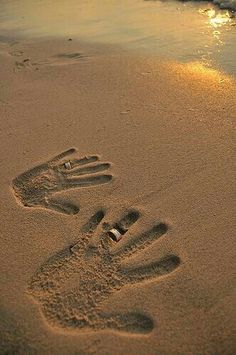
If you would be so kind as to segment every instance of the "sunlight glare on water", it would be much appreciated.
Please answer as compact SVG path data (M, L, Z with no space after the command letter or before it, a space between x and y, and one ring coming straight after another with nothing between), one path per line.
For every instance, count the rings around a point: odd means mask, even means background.
M236 31L235 20L227 10L220 10L210 3L194 2L185 3L174 1L114 0L95 0L91 1L81 0L54 1L50 0L20 0L2 0L0 11L0 30L2 38L24 38L59 37L66 38L71 37L94 43L117 44L126 48L143 52L147 51L154 54L185 62L200 61L206 66L219 68L231 73L236 73L236 60L235 41Z

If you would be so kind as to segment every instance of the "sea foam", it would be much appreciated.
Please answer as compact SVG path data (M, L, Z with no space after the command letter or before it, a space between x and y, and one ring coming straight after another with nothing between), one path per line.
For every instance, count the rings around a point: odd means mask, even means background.
M213 3L217 5L222 9L230 9L228 10L236 11L236 0L213 0Z
M210 1L214 4L218 6L221 9L227 9L233 12L236 12L236 0L208 0ZM187 1L191 1L189 0L179 0L184 2ZM203 0L199 0L201 1Z

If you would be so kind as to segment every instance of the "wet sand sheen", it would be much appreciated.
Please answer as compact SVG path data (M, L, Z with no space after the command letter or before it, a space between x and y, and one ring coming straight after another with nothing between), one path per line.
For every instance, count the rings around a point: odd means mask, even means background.
M97 0L93 2L72 0L65 2L58 2L56 7L54 2L50 0L45 0L38 2L30 2L25 0L20 2L16 1L4 1L2 5L0 29L1 35L7 38L36 38L43 37L70 38L104 44L117 44L127 49L154 54L183 62L200 61L206 66L223 70L231 74L236 74L236 54L234 49L235 33L235 19L230 12L220 10L212 4L206 3L192 3L147 1L139 0L101 1Z

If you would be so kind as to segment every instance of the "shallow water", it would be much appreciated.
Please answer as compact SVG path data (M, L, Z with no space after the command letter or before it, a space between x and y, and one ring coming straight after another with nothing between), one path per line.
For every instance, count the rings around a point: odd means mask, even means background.
M200 62L206 66L219 69L235 75L236 71L236 21L227 10L220 10L212 4L205 2L183 3L174 1L116 0L60 0L56 2L52 0L28 0L16 1L2 0L0 8L0 27L1 37L14 38L20 37L27 38L45 37L80 38L90 42L116 44L135 50L146 51L159 55L184 62Z

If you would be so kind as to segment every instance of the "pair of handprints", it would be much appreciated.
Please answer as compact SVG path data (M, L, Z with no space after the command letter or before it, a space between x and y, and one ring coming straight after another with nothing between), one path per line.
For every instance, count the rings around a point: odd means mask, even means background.
M105 210L98 210L81 229L76 243L59 252L46 261L32 277L29 283L28 292L39 304L43 315L49 323L55 327L67 329L90 330L98 330L109 329L126 332L139 333L148 333L154 328L154 322L150 316L136 311L125 313L104 311L102 306L110 295L118 291L127 285L142 283L162 277L173 272L180 264L180 258L175 255L168 255L157 261L138 266L128 266L129 258L146 249L160 238L168 235L168 227L166 223L159 222L146 231L136 236L132 236L132 227L142 217L137 210L130 210L124 213L118 220L111 223L104 223L105 217ZM95 155L82 158L74 158L75 149L69 149L48 161L25 172L13 180L13 187L15 195L20 203L28 207L38 207L45 208L69 215L73 215L79 213L79 206L58 198L58 192L70 189L77 189L105 184L111 182L112 175L104 172L110 169L111 163L100 162L99 157ZM111 239L108 232L111 228L115 228L125 234L123 240L118 243Z

